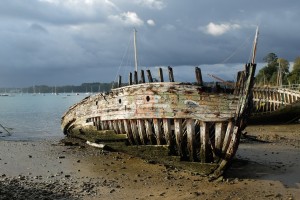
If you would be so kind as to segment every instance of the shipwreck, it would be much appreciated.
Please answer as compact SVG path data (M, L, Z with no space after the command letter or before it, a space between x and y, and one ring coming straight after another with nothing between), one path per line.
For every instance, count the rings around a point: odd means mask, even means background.
M125 140L128 147L136 147L136 151L141 147L145 148L158 147L162 146L167 148L167 155L179 158L180 162L195 164L200 167L207 165L211 169L206 173L216 177L220 176L229 165L237 150L242 132L246 126L252 107L252 90L256 65L255 60L255 55L258 30L254 42L252 62L245 65L245 69L237 73L237 80L232 90L226 90L219 86L206 86L203 82L200 68L195 67L195 83L175 82L173 75L173 69L168 66L169 81L164 81L162 68L159 69L159 79L156 83L152 77L151 71L136 70L129 74L129 80L127 85L123 85L119 76L118 87L106 93L99 93L85 98L81 101L70 107L62 117L61 124L63 131L67 136L84 138L96 132L100 139L95 142L106 142L107 130L114 130L109 132L117 140L121 138Z

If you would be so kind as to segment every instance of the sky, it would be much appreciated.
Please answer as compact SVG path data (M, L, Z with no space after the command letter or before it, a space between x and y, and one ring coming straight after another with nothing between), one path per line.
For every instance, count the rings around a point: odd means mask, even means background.
M137 51L139 69L150 69L154 77L157 76L157 67L165 68L172 65L176 81L194 81L194 66L200 66L204 81L215 81L207 74L212 74L226 80L234 80L237 72L244 68L244 64L250 61L252 45L256 29L259 25L259 35L256 61L258 65L257 71L264 65L263 58L269 53L275 53L278 57L286 59L291 62L300 55L299 24L300 14L299 10L300 0L258 0L247 1L242 0L112 0L0 0L0 88L7 87L26 87L36 85L60 86L94 82L112 82L121 74L123 78L123 82L127 82L128 73L134 71L133 30L137 30Z

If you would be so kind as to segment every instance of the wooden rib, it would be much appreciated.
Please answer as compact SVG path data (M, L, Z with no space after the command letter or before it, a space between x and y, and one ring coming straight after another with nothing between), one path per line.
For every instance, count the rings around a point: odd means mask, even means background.
M237 147L237 143L236 139L239 137L237 137L238 131L238 127L236 126L234 126L232 134L231 134L232 136L229 143L228 148L226 151L225 157L224 158L221 162L218 167L214 172L213 176L211 177L218 177L223 174L223 173L227 166L230 160L231 160L235 153Z
M144 144L147 144L147 138L145 130L145 127L144 120L139 120L141 119L137 120L137 124L138 128L139 136L142 143L142 144L146 145Z
M227 150L229 143L230 140L232 135L233 123L232 121L229 121L227 127L226 132L225 134L223 143L222 148L222 155L223 153L224 155Z
M167 144L168 145L172 145L172 136L171 129L170 120L168 119L163 119L164 134Z
M215 125L215 154L218 156L220 156L222 149L223 142L225 134L223 126L224 126L222 122L217 122Z
M150 144L154 145L152 144L156 144L154 136L152 131L152 127L150 119L145 119L144 121L145 125L146 135L148 139L148 140L150 143Z
M181 157L183 157L183 151L184 153L183 146L182 142L183 140L183 135L182 120L180 119L174 119L175 135L176 144L178 149L178 155Z
M108 124L110 130L114 130L112 120L110 120L109 119Z
M118 120L118 126L121 134L124 134L125 132L123 120Z
M187 129L187 144L188 148L187 148L189 153L189 157L191 161L195 161L196 159L194 140L195 140L195 120L193 119L187 119L186 125Z
M136 120L130 120L130 122L132 133L133 136L136 144L141 144L141 143L138 133L138 128L136 122Z
M125 132L126 132L128 139L130 143L131 144L135 144L134 138L132 133L131 126L129 120L123 120Z
M112 124L113 122L113 127L116 133L119 134L120 134L120 130L118 126L118 121L117 120L113 120Z
M160 120L155 118L154 120L153 118L153 123L156 136L157 143L158 145L162 145L163 143L163 137L162 133Z
M209 158L209 135L208 124L205 122L201 121L200 124L200 160L203 164L204 163L208 162Z

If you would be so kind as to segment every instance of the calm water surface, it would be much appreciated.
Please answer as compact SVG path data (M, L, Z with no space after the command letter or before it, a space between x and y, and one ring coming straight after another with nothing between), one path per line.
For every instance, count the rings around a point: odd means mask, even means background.
M7 128L12 133L9 137L4 130L0 126L0 139L11 140L29 140L42 139L52 137L63 137L62 131L60 127L60 123L61 117L66 110L73 104L78 102L86 96L83 94L78 95L72 94L62 94L58 95L48 94L38 94L34 95L30 94L18 94L10 96L0 96L0 123Z

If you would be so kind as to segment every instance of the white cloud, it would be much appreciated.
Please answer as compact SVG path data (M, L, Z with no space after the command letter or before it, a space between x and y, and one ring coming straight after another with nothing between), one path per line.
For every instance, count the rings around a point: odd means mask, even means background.
M148 21L147 19L147 24L151 26L155 26L156 25L154 21L155 20L150 19Z
M164 0L137 0L137 4L138 3L144 6L152 9L156 9L160 10L164 8L165 6L165 5L163 1Z
M140 26L144 24L144 21L138 17L138 15L134 12L124 12L126 13L122 13L119 15L113 15L109 16L109 19L111 19L118 22L123 23L125 25L129 25Z
M233 29L239 29L240 27L240 25L236 24L225 23L223 24L216 24L212 22L211 22L206 26L199 29L203 30L206 34L214 35L212 36L218 36L222 35L227 32Z

